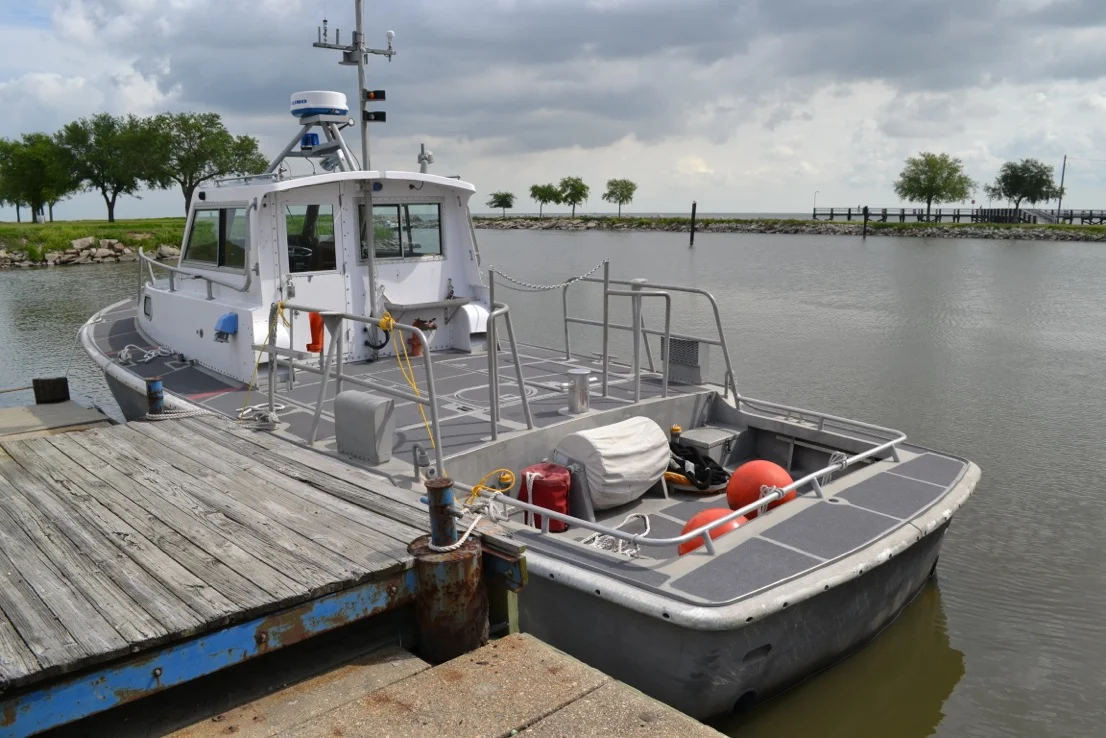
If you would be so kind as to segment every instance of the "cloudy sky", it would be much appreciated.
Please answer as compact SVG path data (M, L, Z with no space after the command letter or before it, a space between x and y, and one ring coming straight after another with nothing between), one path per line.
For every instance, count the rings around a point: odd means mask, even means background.
M1032 155L1056 166L1069 154L1067 205L1106 208L1106 3L1102 0L369 0L366 32L371 45L384 46L384 30L395 29L398 55L391 64L375 57L370 68L371 85L388 90L388 122L373 128L373 168L413 169L420 141L436 153L435 173L462 175L484 193L503 188L524 196L530 185L579 174L594 188L587 211L611 210L598 197L607 178L627 176L640 184L633 212L685 211L694 198L705 212L800 212L810 208L817 190L819 205L898 205L890 187L906 156L926 149L960 156L976 181L990 181L1003 161ZM345 38L353 27L350 0L5 0L0 5L0 136L55 130L67 121L97 112L150 114L166 110L217 111L234 132L254 134L272 155L295 133L287 105L291 91L334 88L355 95L356 72L336 64L336 54L310 48L324 11ZM119 217L174 215L184 207L178 191L122 199ZM98 195L80 195L56 208L58 218L103 217ZM524 198L517 210L534 209Z

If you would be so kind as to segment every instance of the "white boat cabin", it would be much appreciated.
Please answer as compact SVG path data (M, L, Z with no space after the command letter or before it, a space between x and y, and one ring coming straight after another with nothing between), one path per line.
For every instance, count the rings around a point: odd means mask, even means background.
M254 347L267 341L271 304L285 302L329 311L378 316L387 311L400 322L433 321L431 348L484 351L488 306L479 268L479 256L467 203L475 187L460 180L422 173L350 170L283 180L278 173L221 181L195 192L178 262L169 277L143 287L138 325L152 340L212 370L244 382L249 381L259 354ZM276 326L278 346L314 353L308 313L288 310ZM397 348L390 343L378 352L371 348L369 330L363 323L344 321L344 360L357 361L390 354ZM370 294L375 278L375 300Z

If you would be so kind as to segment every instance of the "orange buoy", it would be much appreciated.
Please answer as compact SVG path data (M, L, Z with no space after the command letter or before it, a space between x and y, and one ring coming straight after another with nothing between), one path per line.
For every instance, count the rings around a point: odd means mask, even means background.
M321 352L323 348L324 338L324 324L321 314L314 312L308 314L311 337L311 341L307 344L306 349L308 352L317 353Z
M761 487L765 485L781 488L792 483L793 479L789 473L779 465L767 460L753 460L743 464L733 472L727 486L727 502L731 510L735 510L757 501L760 497ZM796 497L796 493L793 489L782 499L768 504L768 511ZM757 518L757 510L746 514L749 519Z
M710 508L699 512L692 516L684 526L681 534L686 533L709 524L733 512L727 508ZM710 531L710 538L715 539L737 528L749 520L744 516L740 516ZM681 556L703 545L703 540L701 536L678 545L678 554Z

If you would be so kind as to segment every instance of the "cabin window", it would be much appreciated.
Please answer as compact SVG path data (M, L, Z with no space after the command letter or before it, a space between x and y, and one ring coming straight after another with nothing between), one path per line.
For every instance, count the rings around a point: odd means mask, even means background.
M225 208L223 209L202 209L195 212L183 257L185 261L196 262L218 267L244 268L248 246L248 220L245 208Z
M334 205L330 204L310 204L306 205L285 205L289 273L295 273L322 271L332 271L337 269Z
M391 258L433 256L442 256L440 216L440 203L412 203L407 204L374 204L372 223L376 258ZM365 217L365 205L358 205L360 229L360 254L362 261L368 259L369 237L367 229L369 225Z

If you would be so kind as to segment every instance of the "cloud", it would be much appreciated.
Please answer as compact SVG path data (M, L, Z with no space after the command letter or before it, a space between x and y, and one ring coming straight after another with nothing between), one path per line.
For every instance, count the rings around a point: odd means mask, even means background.
M367 42L380 46L386 29L395 29L398 56L390 63L375 57L370 66L370 85L388 90L388 123L373 129L375 158L394 166L411 166L419 141L431 143L440 164L479 180L480 189L529 188L523 177L545 180L592 169L600 181L632 171L641 179L672 177L682 199L718 197L717 211L737 201L747 210L788 209L818 188L826 199L890 201L889 186L904 158L923 148L964 153L977 178L989 179L1007 154L1054 156L1061 148L1082 147L1089 156L1106 102L1106 3L1096 0L623 0L397 0L367 5ZM0 10L0 87L7 105L0 136L51 128L98 110L144 114L160 110L212 110L223 115L233 130L258 135L267 150L279 149L293 133L284 110L290 93L298 89L340 89L353 96L356 76L330 52L310 48L325 4L311 0L43 0L30 11ZM348 40L354 24L349 0L328 0L330 39ZM660 190L653 196L643 182L638 197L652 209L668 209ZM726 194L695 191L706 186L731 189Z

